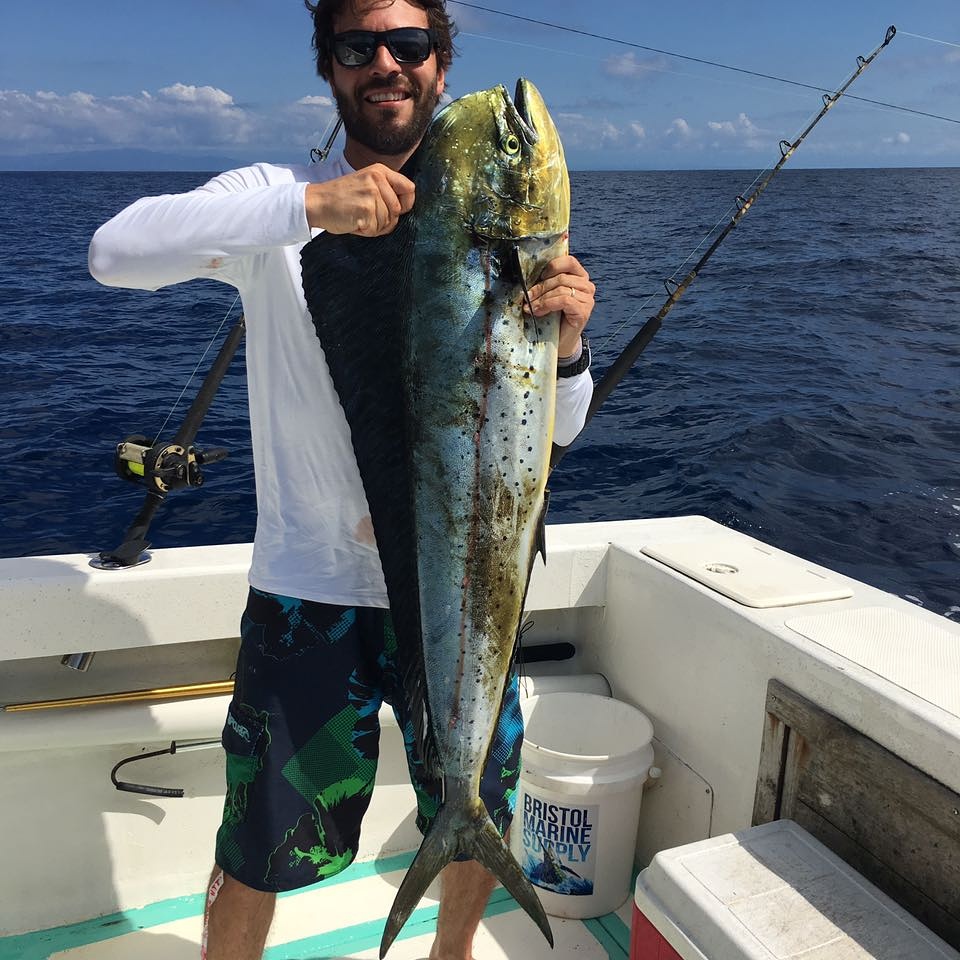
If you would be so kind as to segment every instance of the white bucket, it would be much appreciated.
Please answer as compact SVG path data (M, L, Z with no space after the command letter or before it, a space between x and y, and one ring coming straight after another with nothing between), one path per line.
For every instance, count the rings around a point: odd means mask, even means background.
M652 746L653 728L649 719L633 706L607 697L586 693L547 693L521 702L525 731L516 813L510 835L510 848L536 890L548 915L579 919L601 916L620 907L629 896L643 785L654 759Z

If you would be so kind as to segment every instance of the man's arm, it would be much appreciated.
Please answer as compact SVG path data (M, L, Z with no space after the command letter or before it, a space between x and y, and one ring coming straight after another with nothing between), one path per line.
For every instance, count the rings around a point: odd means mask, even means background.
M240 275L239 260L260 251L309 241L311 228L376 237L395 229L399 216L411 209L415 193L412 181L380 164L324 182L270 182L265 167L257 166L230 171L187 193L144 198L123 210L96 232L90 244L89 267L94 278L107 285L150 290L191 279L210 278L236 283Z
M211 278L235 283L240 274L236 261L258 251L309 240L310 232L304 205L305 182L270 183L264 168L256 166L224 173L198 188L183 194L149 197L136 201L98 229L89 246L89 268L95 279L107 285L151 290L192 279Z

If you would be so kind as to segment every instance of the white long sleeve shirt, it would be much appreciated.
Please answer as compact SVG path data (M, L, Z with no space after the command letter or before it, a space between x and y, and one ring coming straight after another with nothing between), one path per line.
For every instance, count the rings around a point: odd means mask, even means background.
M321 231L308 227L305 209L306 184L340 177L353 171L340 153L323 164L306 167L260 164L224 173L189 193L144 198L130 205L97 231L90 244L89 263L92 276L105 285L151 290L197 278L217 279L235 286L241 294L246 323L246 362L258 515L250 578L252 586L277 594L344 605L387 607L386 588L347 422L340 405L302 292L300 258L302 246ZM555 442L568 444L581 429L593 390L589 373L558 380Z

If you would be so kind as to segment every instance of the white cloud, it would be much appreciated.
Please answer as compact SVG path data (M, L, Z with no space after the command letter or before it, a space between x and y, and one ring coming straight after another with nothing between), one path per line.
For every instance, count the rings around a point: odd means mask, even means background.
M249 146L254 151L267 144L272 149L302 150L326 123L334 107L326 96L307 96L287 104L252 107L237 104L230 93L219 88L177 82L154 92L142 91L136 95L101 97L81 91L64 94L48 91L27 92L0 89L0 153L25 153L81 148L100 149L131 147L162 151L226 149Z
M897 146L906 145L911 142L911 136L907 133L902 131L891 137L887 137L883 138L882 142L887 145L893 145Z
M554 118L565 147L585 147L599 149L620 145L624 133L612 123L604 118L575 113L557 113Z
M643 125L636 121L634 121L629 124L631 130L638 139L646 139L646 131Z
M733 122L727 121L720 122L710 121L708 123L708 128L716 132L725 134L734 135L736 132Z
M645 80L650 78L653 73L662 72L666 67L666 59L661 55L638 58L633 51L617 56L613 56L604 61L604 72L613 77L631 80Z
M708 121L707 128L719 137L725 145L735 142L751 148L763 145L766 141L765 135L745 113L741 112L735 121Z
M684 140L691 138L693 134L691 127L685 119L681 118L675 118L664 133L668 138Z
M313 106L333 107L333 100L329 97L312 95L303 97L296 101L297 105Z
M75 104L87 107L91 106L95 103L95 99L92 95L81 92L75 92L70 95L71 102Z
M222 107L231 107L235 104L231 95L215 87L188 85L177 83L167 87L161 88L159 92L162 97L174 102L194 104L215 108Z

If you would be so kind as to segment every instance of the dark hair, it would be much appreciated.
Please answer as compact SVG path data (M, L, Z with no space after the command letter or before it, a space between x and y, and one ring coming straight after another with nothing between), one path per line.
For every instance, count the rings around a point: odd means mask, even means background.
M304 4L312 16L314 25L312 44L316 58L317 73L325 80L329 80L332 69L332 59L331 44L334 18L341 14L347 6L376 8L390 6L396 0L319 0L315 3L304 0ZM446 11L446 0L408 0L426 11L429 25L436 33L438 66L446 72L449 68L456 51L452 41L458 30Z

